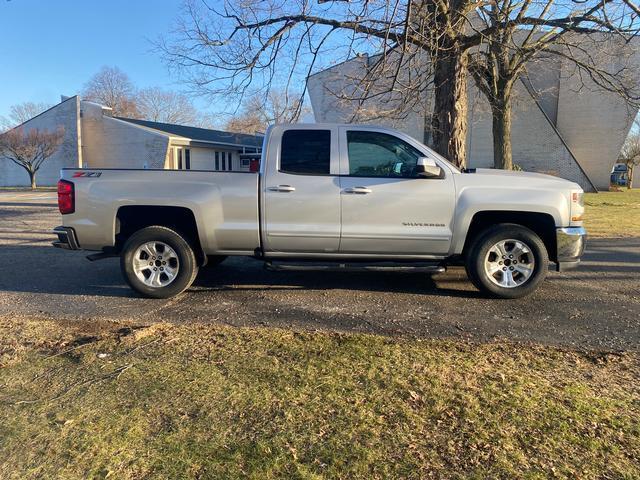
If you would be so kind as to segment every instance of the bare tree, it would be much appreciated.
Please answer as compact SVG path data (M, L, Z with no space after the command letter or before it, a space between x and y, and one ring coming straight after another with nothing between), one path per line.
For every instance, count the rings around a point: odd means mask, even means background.
M627 188L629 189L633 188L633 176L635 167L640 165L640 121L636 118L631 132L627 138L622 148L618 161L625 164L627 168L627 175L628 179L627 184Z
M241 112L233 116L226 124L224 129L231 132L252 134L259 133L264 133L266 129L270 124L288 123L294 123L298 121L302 115L308 113L309 109L301 105L300 95L288 95L283 91L272 90L264 94L257 94L250 97L243 103Z
M258 85L265 89L284 86L286 92L311 73L363 52L378 52L364 76L351 92L359 102L374 98L388 101L387 115L397 112L405 115L423 102L426 95L433 92L433 113L430 118L434 149L460 165L464 165L466 154L468 55L495 31L520 26L546 28L578 29L583 21L599 27L605 20L606 13L575 17L576 8L587 13L592 6L610 4L614 0L557 0L553 15L540 17L535 8L490 25L478 24L478 9L492 5L495 0L398 0L386 1L352 0L348 2L302 0L287 2L272 0L253 2L229 0L218 8L204 1L188 0L175 37L160 44L170 64L186 74L188 79L198 90L212 94L224 94L226 99L240 98Z
M637 88L636 72L621 60L608 68L613 57L622 58L625 47L639 31L636 14L621 2L578 2L561 6L554 0L500 0L478 8L478 25L473 28L482 32L480 45L470 52L469 67L476 84L488 101L492 115L494 162L494 168L509 169L513 168L511 141L511 125L512 95L516 84L526 73L528 67L541 68L543 63L551 63L554 57L560 57L561 61L571 64L578 72L600 88L621 95L626 101L637 105L640 98ZM566 22L556 22L558 8L562 8L564 15L573 20ZM517 19L527 17L531 23L525 27L518 25ZM607 46L611 50L612 44L617 52L605 51Z
M244 111L239 114L235 115L226 122L223 128L226 131L236 133L254 134L259 133L264 133L266 127L263 119L258 112Z
M10 161L22 168L26 170L29 175L32 189L36 189L36 174L44 162L53 155L63 142L64 134L64 128L60 127L51 131L43 129L31 129L27 131L22 127L17 127L0 135L0 158Z
M23 123L29 120L52 107L52 105L44 102L29 102L31 101L13 105L11 105L8 117L0 117L0 130L7 130Z
M157 87L143 89L138 91L136 95L136 102L138 113L140 117L151 121L187 125L198 125L200 116L193 104L185 95L176 92L163 90Z
M113 115L132 118L139 118L139 114L135 99L135 88L133 84L126 73L116 67L103 66L101 70L92 77L85 85L82 95L84 99L109 107L113 110Z
M291 92L301 83L305 85L296 108L300 111L306 90L306 78L314 71L355 55L361 51L380 52L377 64L355 90L361 98L383 97L385 93L409 92L404 98L419 101L429 83L422 74L407 80L399 73L408 66L433 65L435 77L434 143L437 149L459 163L464 163L466 127L466 45L459 36L466 29L465 15L471 12L475 4L473 0L458 0L435 3L426 0L414 1L371 2L367 0L344 2L281 1L246 2L242 0L232 0L224 3L220 11L208 3L188 1L175 40L161 44L170 64L186 73L189 81L200 91L241 103L246 93L261 89L263 94L273 88ZM382 89L374 88L372 79L382 77L390 81ZM437 32L431 30L434 25L441 29Z

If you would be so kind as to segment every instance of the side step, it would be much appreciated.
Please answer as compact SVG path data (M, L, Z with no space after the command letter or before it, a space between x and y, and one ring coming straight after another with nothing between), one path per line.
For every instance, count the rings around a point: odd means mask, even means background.
M442 273L446 271L446 267L440 264L429 263L425 262L385 262L363 263L355 262L351 263L345 262L298 262L276 261L268 261L264 263L265 269L271 271L310 271L349 272L394 272L427 273Z

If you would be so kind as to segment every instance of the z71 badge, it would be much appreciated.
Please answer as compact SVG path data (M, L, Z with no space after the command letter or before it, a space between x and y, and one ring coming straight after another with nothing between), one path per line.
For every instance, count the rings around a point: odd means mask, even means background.
M100 177L102 173L103 172L87 172L77 171L79 172L74 172L73 177L73 178L86 177Z

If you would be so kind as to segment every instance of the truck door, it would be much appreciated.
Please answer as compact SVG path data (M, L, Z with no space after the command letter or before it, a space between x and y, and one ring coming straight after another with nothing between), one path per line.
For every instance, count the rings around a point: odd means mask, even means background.
M341 127L339 132L341 151L341 170L342 228L340 253L442 256L447 254L451 243L455 200L455 188L450 170L445 168L443 178L425 178L417 176L416 167L418 158L429 156L429 151L406 137L379 129L362 127Z
M339 159L337 128L320 129L314 126L296 125L295 128L272 127L266 152L262 184L262 212L263 244L265 251L300 253L329 253L338 251L340 239L340 187L338 175Z

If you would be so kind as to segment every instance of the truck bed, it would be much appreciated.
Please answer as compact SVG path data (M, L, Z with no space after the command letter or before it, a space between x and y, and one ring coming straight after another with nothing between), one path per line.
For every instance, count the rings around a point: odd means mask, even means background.
M65 216L65 225L80 232L77 240L81 249L98 250L106 246L113 246L118 228L118 211L124 207L140 207L149 206L186 208L191 211L199 228L198 234L204 253L229 254L251 253L260 246L258 202L258 174L246 172L221 172L190 170L90 169L62 169L60 178L73 182L74 188L76 212Z

